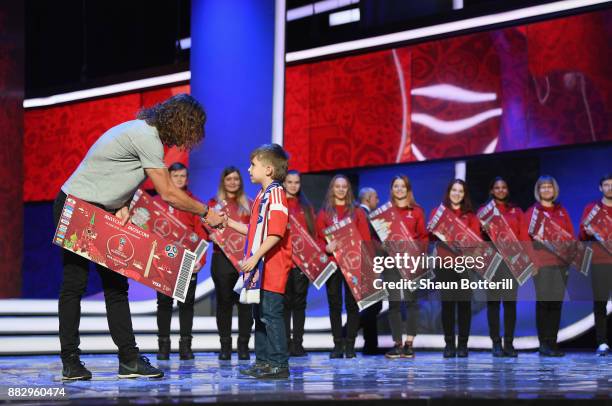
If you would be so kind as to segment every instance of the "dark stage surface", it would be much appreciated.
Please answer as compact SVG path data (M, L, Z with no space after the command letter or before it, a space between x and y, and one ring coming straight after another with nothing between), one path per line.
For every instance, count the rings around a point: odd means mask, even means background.
M612 357L597 357L591 353L571 353L562 359L540 358L536 353L521 353L517 359L493 358L486 352L472 352L467 359L443 359L440 352L419 352L414 360L387 360L382 356L360 356L353 360L328 360L328 353L313 353L308 358L291 359L291 379L284 381L260 381L239 376L237 366L249 364L245 361L220 362L214 353L198 353L195 361L179 361L175 353L172 360L158 363L166 372L166 377L160 380L120 380L116 378L117 362L115 355L87 355L81 357L93 374L93 380L67 383L61 381L61 364L58 356L13 356L0 358L1 400L19 402L27 399L8 398L8 388L64 388L66 396L56 396L53 400L77 404L130 403L141 403L240 402L274 404L285 402L304 404L327 403L331 401L371 404L457 404L457 400L469 400L469 404L531 404L546 400L548 404L611 404L612 378ZM48 403L52 397L39 398L37 403Z

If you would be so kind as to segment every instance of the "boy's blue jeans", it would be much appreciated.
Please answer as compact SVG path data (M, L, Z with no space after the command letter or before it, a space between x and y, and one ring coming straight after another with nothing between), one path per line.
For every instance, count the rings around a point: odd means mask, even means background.
M278 293L262 290L259 305L254 305L253 310L255 322L255 350L257 363L266 363L273 367L288 367L288 358L287 343L284 320L284 296Z

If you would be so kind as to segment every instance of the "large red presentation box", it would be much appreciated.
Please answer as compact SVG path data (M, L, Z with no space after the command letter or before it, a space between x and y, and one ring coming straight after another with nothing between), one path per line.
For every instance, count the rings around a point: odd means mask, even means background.
M591 231L596 239L605 249L612 256L612 220L597 203L588 214L584 222L584 227Z
M68 194L53 240L54 244L154 289L181 302L185 301L188 286L194 268L196 257L194 253L181 247L177 244L146 231L131 223L123 226L117 216Z
M222 229L214 229L206 224L205 226L211 239L223 252L238 272L241 272L240 264L244 257L244 253L246 241L246 236L236 231L230 227L225 227ZM228 205L224 203L219 203L212 208L213 210L220 212L224 212L231 218L238 221L239 217L238 213L233 213Z
M388 297L388 292L384 289L377 289L374 285L374 281L380 278L380 275L375 274L373 268L373 261L374 253L369 245L364 243L358 230L355 224L349 216L324 230L325 237L328 242L337 241L337 246L333 253L340 267L342 273L361 311L379 301Z
M141 228L147 231L151 231L163 238L172 241L186 249L196 254L196 263L200 262L201 258L205 254L209 244L206 240L201 238L197 233L190 229L182 222L166 209L167 208L142 189L138 189L134 196L130 205L131 221Z
M289 224L290 238L292 246L292 260L309 279L317 289L321 288L329 278L337 269L336 263L330 260L328 256L293 215L289 215Z

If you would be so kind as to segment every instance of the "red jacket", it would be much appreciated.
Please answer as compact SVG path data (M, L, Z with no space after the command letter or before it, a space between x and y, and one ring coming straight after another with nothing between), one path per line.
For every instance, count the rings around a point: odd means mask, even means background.
M482 237L481 226L479 221L476 215L472 212L462 213L460 209L455 209L449 208L459 219L461 221L474 231L478 236ZM439 244L437 247L437 256L441 257L450 256L455 256L456 254L450 250L447 246L443 244ZM428 224L432 219L437 211L437 207L430 212ZM440 241L433 233L429 233L431 241Z
M521 234L524 238L524 240L533 240L529 235L528 231L531 218L534 208L537 208L548 213L554 221L571 234L574 235L574 229L569 215L566 209L559 204L556 204L551 207L543 207L540 203L536 203L524 213L521 229ZM547 266L559 266L568 265L554 254L540 244L535 244L532 246L533 252L531 258L536 266L539 268Z
M529 235L523 235L523 231L522 226L524 214L521 208L515 205L496 202L496 206L510 227L510 228L520 241L529 240ZM484 205L479 208L478 212L479 212L487 205Z
M580 224L579 240L584 241L596 241L595 237L588 235L586 232L583 224L587 216L596 204L605 212L608 217L612 218L612 207L604 205L601 201L596 201L588 204L585 208L582 214ZM612 264L612 254L608 253L599 243L595 242L591 245L593 252L592 264Z
M401 215L402 220L403 220L412 236L415 240L427 242L429 237L425 224L425 217L424 210L419 206L417 205L411 208L407 207L399 207L395 206Z
M176 209L164 202L159 194L152 198L159 203L166 210L180 221L191 230L197 233L202 238L209 242L209 235L204 227L200 216L192 213ZM193 199L199 201L189 190L183 190ZM204 255L200 261L200 265L203 266L206 260L206 255Z
M250 211L246 211L240 207L235 199L227 199L226 202L228 209L228 213L242 213L238 216L230 216L233 220L238 221L244 224L248 225L250 220ZM217 200L213 196L208 202L209 208L214 208L218 204ZM222 251L217 245L213 243L213 253L222 253ZM249 208L252 206L253 202L251 199L248 199Z

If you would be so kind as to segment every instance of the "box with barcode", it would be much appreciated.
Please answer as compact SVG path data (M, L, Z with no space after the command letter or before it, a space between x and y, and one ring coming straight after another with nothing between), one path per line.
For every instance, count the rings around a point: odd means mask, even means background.
M54 244L83 257L178 300L184 302L197 255L175 243L148 232L130 223L124 226L119 219L112 214L70 195L66 200L53 240Z

